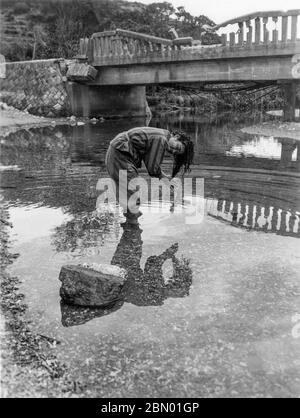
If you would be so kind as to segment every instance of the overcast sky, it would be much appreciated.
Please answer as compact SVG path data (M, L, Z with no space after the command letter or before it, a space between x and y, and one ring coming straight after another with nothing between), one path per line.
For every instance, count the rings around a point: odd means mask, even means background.
M166 0L176 6L184 6L188 11L194 15L198 15L203 14L212 19L216 23L220 23L228 19L252 12L268 10L279 10L298 9L300 4L299 0L253 0L249 1L243 0L228 0L230 1L220 0ZM157 2L152 0L136 0L146 4ZM160 0L159 2L164 0Z

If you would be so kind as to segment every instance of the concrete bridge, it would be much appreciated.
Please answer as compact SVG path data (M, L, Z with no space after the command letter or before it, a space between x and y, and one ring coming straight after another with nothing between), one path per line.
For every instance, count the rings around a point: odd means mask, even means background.
M294 120L296 104L296 87L300 82L300 9L285 12L279 11L257 12L230 20L211 29L220 33L220 43L212 45L201 45L201 42L188 37L170 40L119 29L107 32L95 33L89 38L81 39L79 52L74 63L70 65L68 73L70 94L74 113L78 115L91 116L115 113L134 116L145 115L147 108L145 86L160 84L164 85L196 83L201 85L212 83L254 82L258 84L267 81L281 84L286 96L285 120Z

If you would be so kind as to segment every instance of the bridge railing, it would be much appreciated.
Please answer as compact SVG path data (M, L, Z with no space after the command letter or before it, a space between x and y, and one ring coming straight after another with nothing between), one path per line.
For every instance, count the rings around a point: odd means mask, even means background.
M85 59L89 57L90 42L90 38L86 37L87 38L81 38L80 41L79 47L79 51L75 58L80 59Z
M250 48L259 45L271 45L275 46L280 45L290 44L300 40L299 32L300 24L300 9L285 11L278 11L256 12L229 20L216 26L212 29L226 31L221 36L223 46L236 47L246 47ZM228 30L232 24L237 29L228 33L228 31Z
M248 56L250 54L271 55L276 48L276 54L293 53L299 50L300 42L300 9L285 12L279 11L257 12L232 19L214 27L214 31L222 31L221 44L205 46L199 45L190 37L171 40L120 29L92 34L91 38L81 38L79 52L76 58L86 60L92 65L97 66L124 65L142 63L162 62L214 58L239 55Z
M173 40L166 39L121 29L97 33L94 33L91 38L84 38L80 40L79 54L75 58L86 58L90 61L97 61L97 65L114 64L119 64L123 62L131 62L133 58L137 60L144 58L159 57L166 58L171 57L174 52L179 51L184 47L192 45L193 39L190 37L180 38Z

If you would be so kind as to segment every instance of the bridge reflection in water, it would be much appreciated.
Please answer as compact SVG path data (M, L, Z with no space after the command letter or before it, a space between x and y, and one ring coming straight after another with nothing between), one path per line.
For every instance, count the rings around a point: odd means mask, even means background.
M223 221L230 224L230 225L251 230L256 230L266 232L272 232L281 235L300 237L299 223L300 219L300 211L292 211L272 206L266 207L246 201L241 202L219 199L212 199L207 201L207 215Z

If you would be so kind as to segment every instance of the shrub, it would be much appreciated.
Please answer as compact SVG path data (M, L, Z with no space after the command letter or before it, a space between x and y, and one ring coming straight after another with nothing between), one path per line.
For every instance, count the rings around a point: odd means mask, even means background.
M22 2L17 2L19 3L16 3L13 10L15 14L25 14L29 12L30 8L26 3Z
M16 21L15 20L15 18L12 12L13 11L9 11L6 15L6 17L5 15L7 21L10 22Z

